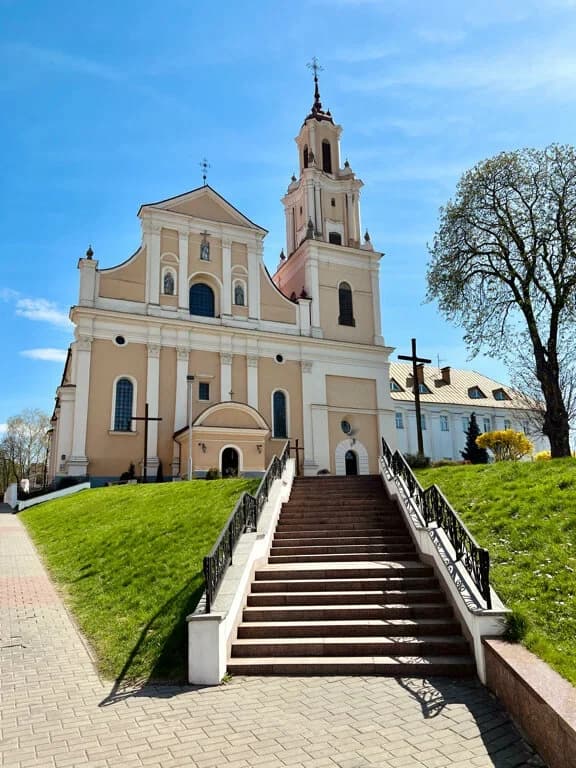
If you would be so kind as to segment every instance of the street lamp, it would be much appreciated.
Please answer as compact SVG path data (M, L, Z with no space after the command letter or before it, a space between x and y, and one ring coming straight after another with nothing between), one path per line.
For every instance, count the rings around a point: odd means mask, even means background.
M190 481L193 477L192 472L193 472L192 453L192 409L193 387L194 375L187 374L188 403L188 478Z

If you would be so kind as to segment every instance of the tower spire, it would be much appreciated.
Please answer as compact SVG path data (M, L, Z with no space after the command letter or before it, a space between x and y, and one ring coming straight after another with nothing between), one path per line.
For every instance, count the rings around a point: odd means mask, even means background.
M314 102L310 113L306 119L313 118L317 120L326 120L333 122L330 111L328 110L324 112L320 98L319 87L318 72L323 71L323 67L319 63L317 57L313 56L311 61L306 66L313 72L315 88L314 93Z

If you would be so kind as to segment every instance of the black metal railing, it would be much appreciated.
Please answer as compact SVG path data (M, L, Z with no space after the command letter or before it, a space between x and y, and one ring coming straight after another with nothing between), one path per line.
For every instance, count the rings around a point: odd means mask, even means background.
M255 495L244 493L236 505L209 555L205 556L203 560L203 566L206 594L206 613L210 613L216 594L226 571L231 564L234 550L242 534L247 531L256 531L262 510L268 498L271 487L274 481L282 476L290 453L289 441L287 442L280 457L274 455L260 483Z
M443 530L454 549L456 560L462 563L486 603L487 610L491 608L490 575L490 558L488 550L478 545L456 512L437 486L433 485L423 490L400 451L393 452L382 437L382 457L394 478L402 480L409 496L413 500L427 528L433 524Z

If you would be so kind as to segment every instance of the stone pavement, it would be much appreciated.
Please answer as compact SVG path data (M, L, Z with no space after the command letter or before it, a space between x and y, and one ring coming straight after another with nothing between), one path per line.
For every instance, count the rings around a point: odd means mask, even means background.
M84 768L180 768L184 766L239 768L402 768L462 768L539 766L543 765L521 738L504 712L481 685L473 682L358 677L296 678L236 678L217 688L147 686L133 690L119 690L98 677L87 648L52 585L18 516L0 513L0 765L12 768Z

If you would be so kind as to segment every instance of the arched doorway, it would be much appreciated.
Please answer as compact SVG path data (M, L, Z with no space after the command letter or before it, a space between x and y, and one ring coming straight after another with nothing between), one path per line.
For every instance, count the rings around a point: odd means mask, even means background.
M358 475L358 458L356 452L351 450L348 450L345 455L345 475Z
M221 462L221 473L222 477L234 477L238 476L239 470L239 455L237 450L232 447L227 447L222 451Z

